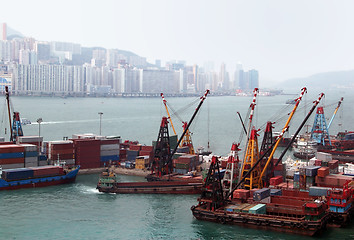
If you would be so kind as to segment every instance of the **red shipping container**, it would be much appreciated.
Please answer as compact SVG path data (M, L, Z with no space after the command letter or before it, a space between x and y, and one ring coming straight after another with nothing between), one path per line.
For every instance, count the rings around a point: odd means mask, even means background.
M9 145L0 145L0 153L11 153L24 152L25 148L24 147L20 145L11 144Z
M139 156L144 156L149 155L149 157L152 153L153 155L153 151L142 150L139 152Z
M250 190L240 189L236 189L233 193L233 198L238 199L243 199L245 200L249 198L250 196Z
M7 164L13 164L24 163L24 158L11 158L9 159L0 159L0 165Z
M140 145L130 145L129 150L138 151L140 151L142 146Z
M329 175L330 170L329 167L322 167L318 169L317 175L320 177L327 177L325 176Z
M316 159L315 162L315 166L321 166L322 164L322 160L318 159Z
M275 176L277 177L270 178L270 185L275 186L283 182L283 177L281 176Z
M38 177L53 176L62 175L64 174L63 169L62 167L58 166L47 166L43 167L34 167L30 168L33 170L34 177Z
M101 141L101 145L106 145L115 144L119 144L120 140L118 139L102 139Z
M330 169L334 169L338 168L339 164L339 161L337 160L331 160L333 161L329 161L328 166Z
M153 146L141 146L141 151L153 151Z
M305 191L292 190L288 189L282 189L282 196L284 197L288 196L286 197L295 197L302 198L306 199L305 198L309 199L310 198L309 196L309 192Z

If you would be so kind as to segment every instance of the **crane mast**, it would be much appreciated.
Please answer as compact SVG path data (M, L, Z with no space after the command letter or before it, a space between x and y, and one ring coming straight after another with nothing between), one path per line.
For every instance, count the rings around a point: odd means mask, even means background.
M329 129L331 125L338 110L341 105L342 102L344 98L342 97L340 101L339 101L337 106L329 123L327 129Z

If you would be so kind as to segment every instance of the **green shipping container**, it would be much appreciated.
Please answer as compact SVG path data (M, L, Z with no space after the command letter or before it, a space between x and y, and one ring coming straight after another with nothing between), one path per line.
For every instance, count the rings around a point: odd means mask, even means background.
M266 204L258 204L249 209L249 213L256 214L266 214Z

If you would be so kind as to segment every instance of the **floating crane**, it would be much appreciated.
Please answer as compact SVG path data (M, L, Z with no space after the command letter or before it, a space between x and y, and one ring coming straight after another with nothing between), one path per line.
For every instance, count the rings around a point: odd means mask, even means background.
M152 170L151 174L146 177L149 181L153 181L158 180L158 178L164 175L167 175L173 172L172 157L176 152L178 147L181 143L184 137L195 117L203 103L210 91L206 90L205 94L199 99L201 99L189 122L186 126L178 142L175 147L171 152L171 149L169 139L168 125L168 121L167 117L163 117L162 119L158 136L154 152L154 158L152 162Z
M188 146L189 150L189 154L195 154L195 153L191 137L191 133L190 133L189 129L187 129L184 137L179 147L184 147ZM175 135L177 135L171 117L167 106L167 102L164 97L163 93L161 93L161 96L168 116L168 119ZM182 121L183 132L186 128L188 124L187 123Z

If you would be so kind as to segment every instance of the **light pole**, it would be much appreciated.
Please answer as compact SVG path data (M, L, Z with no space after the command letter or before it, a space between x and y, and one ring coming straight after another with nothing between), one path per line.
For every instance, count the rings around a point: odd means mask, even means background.
M39 150L41 149L40 146L41 148L40 143L40 125L43 121L42 118L38 118L37 121L37 122L39 126L39 130L38 143L38 153L42 152Z
M100 117L100 121L99 130L99 134L101 137L101 125L103 112L98 112L98 113Z

